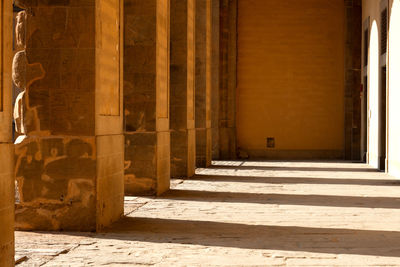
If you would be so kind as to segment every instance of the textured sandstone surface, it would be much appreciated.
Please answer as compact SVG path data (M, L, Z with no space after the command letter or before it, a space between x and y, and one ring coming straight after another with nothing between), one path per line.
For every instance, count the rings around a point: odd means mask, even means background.
M219 161L211 168L197 170L197 175L189 180L174 182L173 189L159 198L126 198L125 205L126 218L114 225L104 233L36 233L16 232L17 257L28 256L19 266L110 266L276 266L400 266L400 197L400 181L361 164L343 163L261 162L223 162Z
M90 231L99 229L120 218L123 212L123 154L121 72L122 62L120 20L121 0L55 1L35 1L21 0L15 2L19 7L27 9L15 15L15 46L12 73L14 85L22 92L18 95L14 111L16 131L19 136L15 142L15 166L17 198L15 217L17 229L32 230L63 230Z
M170 19L169 0L150 0L146 1L126 0L124 4L124 25L125 29L124 50L124 113L125 119L124 123L125 145L125 195L153 195L160 194L169 189L170 174L169 89L169 23Z
M211 74L212 64L212 37L211 33L212 27L212 0L196 0L195 29L195 97L195 117L196 139L196 167L205 167L211 165L212 147L211 113L211 100L212 78Z
M170 85L170 114L171 120L170 124L171 130L171 177L175 178L184 177L190 177L194 175L196 163L195 128L195 108L194 106L195 72L195 10L196 2L192 0L171 0L171 26L170 30L171 34L171 48Z

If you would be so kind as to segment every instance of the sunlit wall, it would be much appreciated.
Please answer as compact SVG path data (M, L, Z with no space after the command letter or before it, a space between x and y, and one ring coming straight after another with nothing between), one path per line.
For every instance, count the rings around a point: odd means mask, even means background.
M388 64L389 82L389 126L388 130L389 136L389 145L388 149L389 157L389 173L400 178L400 0L390 0L389 19L390 17L389 26L389 60Z
M387 154L388 170L389 174L400 178L400 76L400 0L388 0L388 13L389 17L388 44L387 69L388 81L387 96ZM370 21L369 62L368 72L369 94L368 123L369 121L368 140L369 162L373 167L378 167L379 145L379 108L380 70L380 53L379 49L380 41L380 29L381 11L383 2L380 0L363 0L363 22L369 17Z

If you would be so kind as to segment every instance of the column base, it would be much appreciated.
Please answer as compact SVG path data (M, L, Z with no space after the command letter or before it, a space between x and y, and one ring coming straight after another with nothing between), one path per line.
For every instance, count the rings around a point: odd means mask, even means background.
M211 166L212 150L212 132L211 128L204 128L202 129L196 129L196 167L201 168L205 168Z
M175 130L171 131L171 178L182 178L193 177L195 170L195 149L196 151L195 142L195 130Z
M134 196L142 196L159 195L168 190L170 183L170 147L169 143L170 139L170 132L137 132L133 133L125 133L125 195Z
M21 230L66 231L97 231L117 220L123 215L123 135L113 135L112 136L90 137L29 137L15 147L17 192L15 211L16 229Z

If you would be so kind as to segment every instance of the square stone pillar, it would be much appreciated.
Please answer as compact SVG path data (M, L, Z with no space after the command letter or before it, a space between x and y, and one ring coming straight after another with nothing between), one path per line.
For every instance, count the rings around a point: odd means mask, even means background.
M195 116L196 138L196 157L197 167L206 167L211 165L212 153L212 140L211 117L211 106L212 70L212 4L211 0L196 0L196 38L195 48L196 54L195 93Z
M220 32L220 0L213 0L212 3L212 38L212 69L211 73L212 77L211 102L211 108L212 112L211 116L212 136L212 159L220 159L219 134L219 79L220 57L220 44L219 40Z
M99 230L117 220L123 215L124 191L123 177L124 171L123 159L124 151L122 96L122 33L121 27L122 0L70 1L25 1L21 0L16 2L26 10L17 16L15 44L18 49L13 61L13 82L22 92L17 98L14 111L16 126L19 136L16 142L16 176L19 194L16 207L16 225L18 229L37 230L67 230L90 231Z
M196 144L194 122L194 113L195 115L194 104L195 70L195 0L171 0L171 63L170 70L171 74L170 81L171 98L170 102L171 116L171 177L190 177L194 175L196 164Z
M170 21L169 0L125 0L124 14L125 19L124 90L125 138L125 195L159 195L169 189L170 183L170 150L169 111L169 37Z
M12 84L11 80L12 44L12 1L6 0L1 0L0 5L0 14L2 19L0 21L0 73L2 78L0 81L0 265L5 267L14 266L14 162L14 147L12 137L12 105L11 100Z
M237 34L238 6L238 0L220 0L220 36L219 41L220 45L219 86L219 112L218 116L219 120L219 158L222 160L233 160L237 158L236 123L236 98L237 76Z

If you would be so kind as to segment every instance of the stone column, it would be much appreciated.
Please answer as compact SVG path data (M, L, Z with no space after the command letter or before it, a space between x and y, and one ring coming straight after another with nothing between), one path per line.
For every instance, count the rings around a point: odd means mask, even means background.
M345 145L344 154L346 160L361 160L361 100L360 96L361 78L361 59L362 51L361 47L362 41L362 15L361 0L349 1L345 0L345 27L344 31L345 35L345 86L344 84L345 92Z
M195 116L196 138L196 159L197 167L206 167L211 165L212 151L212 140L211 117L211 99L212 77L211 73L212 67L212 31L211 0L196 0L196 45L196 64L195 87Z
M195 67L195 0L171 0L171 64L170 69L171 75L170 79L171 97L170 103L171 107L171 177L190 177L194 175L196 164L196 146L194 122L194 113L195 115L194 105Z
M170 181L170 143L169 118L169 0L125 0L125 9L124 14L125 18L124 91L125 137L125 194L130 195L159 195L169 189Z
M237 154L236 141L236 89L237 79L236 75L237 69L237 0L221 0L220 5L220 65L219 108L219 134L220 140L219 144L220 150L220 159L236 159Z
M12 41L12 1L6 0L1 0L0 5L0 13L1 17L0 24L0 73L2 78L0 81L0 266L14 266L14 162L14 147L12 137L12 128L11 124L12 120L11 88L12 82L11 83Z
M16 3L27 11L18 15L16 31L16 43L19 49L14 58L13 65L13 82L21 91L15 104L14 115L19 136L16 142L16 175L19 197L16 207L16 225L18 229L51 230L73 230L90 231L99 230L117 220L123 215L124 190L123 179L123 170L124 138L122 129L123 121L121 78L122 53L121 49L122 37L120 26L122 7L122 0L68 1L28 1L20 0Z
M219 38L220 38L220 0L213 0L212 3L212 75L211 105L212 115L211 113L212 141L212 159L220 159L219 136L219 78L220 46Z

